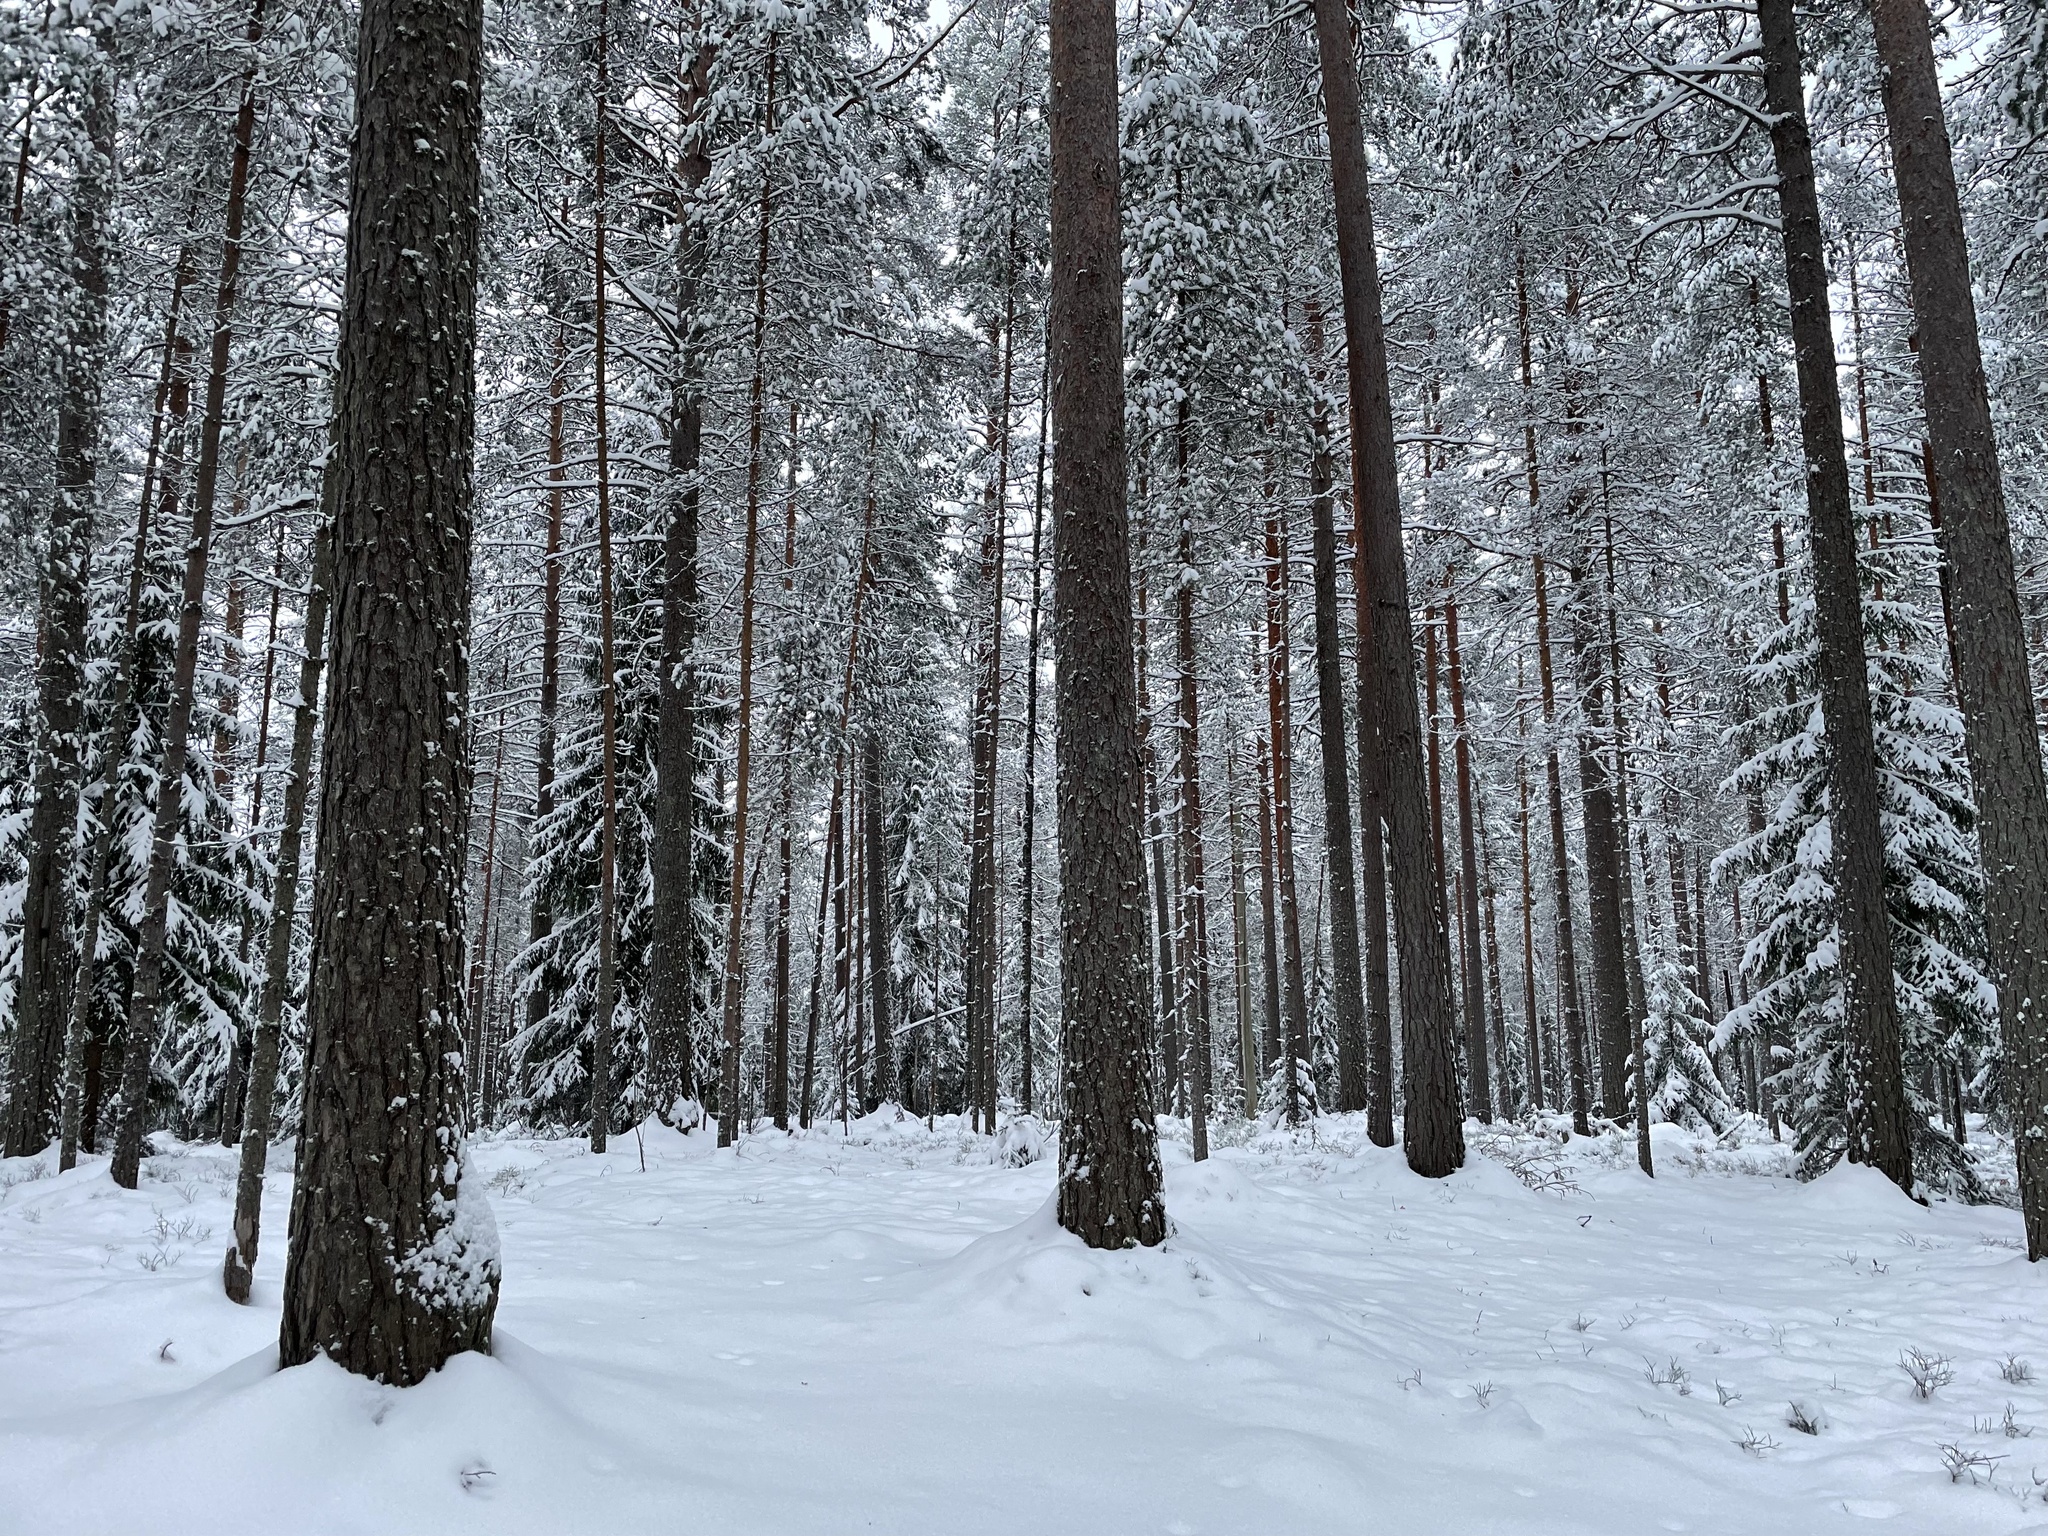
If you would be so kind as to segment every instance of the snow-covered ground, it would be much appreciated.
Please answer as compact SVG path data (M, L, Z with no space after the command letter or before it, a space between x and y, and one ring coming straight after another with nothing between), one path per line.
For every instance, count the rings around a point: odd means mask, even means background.
M150 1159L139 1192L118 1190L98 1158L59 1179L50 1156L0 1166L0 1530L11 1532L811 1531L1772 1533L2048 1531L2048 1275L2026 1265L2013 1211L1909 1203L1871 1172L1845 1168L1808 1187L1785 1178L1782 1148L1711 1149L1661 1127L1655 1184L1633 1171L1631 1143L1501 1141L1449 1181L1423 1182L1341 1116L1297 1136L1239 1131L1202 1166L1168 1134L1169 1242L1156 1251L1089 1253L1053 1224L1049 1161L1008 1166L960 1125L880 1117L799 1137L751 1135L733 1153L652 1125L595 1159L576 1142L502 1138L475 1145L503 1235L505 1274L494 1358L465 1357L409 1392L377 1387L323 1363L279 1374L274 1353L290 1151L273 1163L255 1305L230 1305L217 1278L229 1223L232 1154L195 1144ZM1900 1361L1927 1359L1925 1398Z

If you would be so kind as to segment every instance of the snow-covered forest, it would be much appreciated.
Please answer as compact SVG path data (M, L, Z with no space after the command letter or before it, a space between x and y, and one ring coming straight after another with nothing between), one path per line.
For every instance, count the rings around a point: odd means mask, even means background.
M2048 18L2027 0L939 0L0 0L0 1468L0 1529L1383 1529L2011 1531L2048 1518L2048 1342L2037 1304L2048 1210Z

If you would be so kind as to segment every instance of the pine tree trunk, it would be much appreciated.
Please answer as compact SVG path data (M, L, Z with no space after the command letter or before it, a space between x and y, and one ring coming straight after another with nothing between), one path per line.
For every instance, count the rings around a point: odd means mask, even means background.
M1884 896L1884 858L1872 721L1865 664L1856 532L1850 497L1821 223L1803 95L1802 65L1792 0L1758 0L1766 100L1774 119L1771 136L1777 164L1783 242L1800 397L1802 439L1807 462L1807 499L1820 652L1822 702L1826 720L1833 879L1840 932L1844 1011L1855 1035L1848 1150L1851 1160L1870 1163L1907 1191L1913 1183L1890 939ZM2030 732L2026 744L2039 783L2038 747Z
M93 51L82 61L85 146L70 195L71 231L70 278L76 290L64 330L48 555L43 577L36 682L39 721L31 770L35 791L29 819L23 929L17 963L17 1011L4 1154L30 1156L47 1146L56 1118L59 1073L77 963L70 923L83 743L88 570L97 497L108 351L109 245L117 169L117 62L113 6L93 12Z
M244 78L234 127L219 276L175 654L172 700L166 720L141 919L138 929L121 1086L121 1107L111 1172L117 1185L136 1188L147 1127L148 1091L158 1032L170 895L184 806L183 795L217 484L256 106L256 65L252 62ZM254 0L245 39L252 52L262 39L264 0Z
M1196 575L1192 503L1188 483L1189 415L1183 398L1176 425L1177 499L1176 661L1178 677L1179 737L1176 751L1180 793L1177 819L1180 842L1181 894L1179 917L1184 974L1182 1015L1185 1022L1189 1062L1184 1072L1192 1122L1192 1151L1196 1162L1209 1156L1207 1123L1211 1094L1211 992L1203 812L1200 784L1200 755L1198 659L1195 607ZM1341 735L1337 750L1341 772Z
M1141 568L1136 578L1136 683L1151 908L1151 928L1156 957L1153 988L1154 1047L1149 1054L1157 1064L1166 1113L1177 1113L1180 1108L1179 986L1173 892L1168 866L1168 849L1171 839L1159 786L1161 775L1149 678L1151 620L1147 600L1148 582ZM1142 498L1144 487L1142 472L1138 484Z
M537 826L555 809L553 789L559 691L560 615L565 495L564 405L566 357L566 327L558 321L549 389L548 436L548 518L543 566L542 647L536 740L535 802L532 825ZM542 894L535 892L529 923L529 943L537 945L552 933L552 915ZM545 1016L551 1003L537 975L530 981L527 996L527 1027L536 1027Z
M1132 646L1131 572L1125 484L1116 12L1109 0L1051 0L1051 410L1054 438L1054 627L1057 662L1056 745L1061 892L1063 1113L1058 1211L1061 1225L1092 1247L1155 1246L1166 1233L1161 1170L1142 1030L1146 989L1143 945L1142 788Z
M1358 517L1373 608L1381 775L1391 847L1403 1027L1404 1142L1411 1168L1427 1177L1444 1176L1463 1164L1464 1146L1457 1083L1448 939L1441 917L1441 875L1427 840L1427 814L1409 604L1379 276L1349 15L1342 0L1313 0L1329 144L1350 382L1350 411Z
M2018 1160L2018 1181L2031 1261L2048 1257L2048 941L2048 802L2013 562L2012 541L1983 369L1964 230L1926 10L1921 0L1870 0L1919 346L1932 470L1937 473L1945 516L1940 531L1945 606L1951 605L1955 674L1978 813L1977 832L1985 875L1986 948L1999 1001Z
M874 1052L868 1089L868 1106L871 1110L897 1095L890 992L891 953L883 788L883 756L880 732L870 727L864 739L862 803L865 844L863 852L869 1008ZM994 1064L991 1058L984 1087L984 1113L992 1131L994 1122ZM993 1056L994 1036L992 1026L988 1042ZM988 919L993 940L993 914ZM993 1004L993 975L989 985Z
M1297 1123L1302 1117L1300 1065L1307 1048L1307 1009L1293 835L1290 622L1288 599L1287 537L1278 501L1269 485L1265 522L1266 642L1265 664L1272 785L1273 866L1278 910L1284 1029L1279 1043L1288 1121Z
M1620 879L1614 792L1601 739L1608 722L1605 648L1600 638L1592 583L1582 563L1573 572L1573 592L1569 607L1572 652L1578 683L1579 717L1577 739L1590 930L1593 1036L1598 1048L1599 1112L1615 1121L1627 1118L1629 1101L1624 1066L1630 1052L1625 958L1620 915Z
M1276 891L1277 880L1274 847L1269 744L1262 733L1255 746L1259 819L1260 853L1261 955L1263 978L1263 1008L1261 1040L1261 1074L1279 1064L1283 1031Z
M1227 820L1231 866L1231 902L1233 929L1233 974L1238 1040L1238 1054L1245 1118L1257 1116L1259 1100L1259 1066L1252 1006L1249 927L1242 820L1237 791L1234 733L1227 732L1226 773Z
M712 48L699 36L695 54L681 79L685 142L678 165L683 192L674 217L679 230L674 303L681 335L671 385L662 594L662 636L655 804L649 854L652 903L647 1005L651 1088L659 1113L669 1116L676 1101L696 1094L692 1032L695 937L694 892L695 782L698 765L694 652L698 625L700 472L708 325L701 293L709 261L708 213L699 203L710 169L707 112Z
M232 1244L227 1252L222 1275L227 1296L238 1303L248 1302L259 1248L262 1190L274 1120L274 1103L280 1053L280 1018L288 989L293 921L296 915L306 807L312 774L312 756L332 585L333 522L339 478L339 463L331 453L323 477L320 519L313 541L303 644L266 945L264 976L252 1041L251 1062L239 1162Z
M1353 849L1350 778L1347 766L1339 630L1331 432L1322 391L1318 387L1314 405L1311 494L1314 636L1324 817L1324 837L1332 913L1331 950L1338 1073L1338 1110L1349 1112L1368 1107L1368 1047ZM1310 351L1319 362L1322 352L1322 318L1319 308L1309 313Z
M474 410L474 311L479 239L482 5L365 0L360 18L358 87L336 405L339 478L334 546L334 648L317 847L304 1123L289 1240L279 1359L292 1367L323 1353L346 1369L396 1386L416 1383L461 1350L488 1350L500 1276L482 1191L463 1189L461 1045L464 850L470 773L467 708Z
M1536 956L1534 934L1535 896L1533 886L1531 831L1532 818L1525 746L1518 748L1516 771L1519 810L1518 825L1519 839L1525 1048L1528 1056L1527 1085L1530 1105L1539 1112L1546 1108L1543 1064L1536 993ZM1516 715L1518 742L1526 742L1522 667L1518 657Z
M1538 634L1539 677L1546 739L1546 769L1553 870L1556 946L1555 954L1562 1032L1571 1097L1570 1108L1576 1133L1590 1135L1585 1019L1580 1004L1573 919L1569 847L1567 841L1561 768L1556 743L1558 724L1550 638L1547 568L1539 553L1533 560ZM1534 458L1529 462L1533 505L1536 500Z
M772 179L764 170L759 200L753 300L749 432L738 673L739 688L731 883L723 979L719 1146L731 1146L738 1138L745 957L744 922L753 704L753 658L759 534L759 513L765 384L764 365ZM767 52L764 136L772 136L775 127L776 33L770 32Z
M1447 594L1444 610L1448 679L1454 737L1453 743L1459 822L1462 918L1463 993L1471 1112L1485 1124L1493 1119L1493 1094L1483 990L1479 870L1471 746L1466 712L1456 601Z
M140 615L152 522L151 511L167 410L175 396L177 424L181 429L185 410L184 380L176 374L183 295L193 276L193 247L182 247L174 278L133 547L110 725L101 755L94 849L78 953L78 972L71 991L65 1036L59 1172L75 1168L81 1131L87 1053L93 1009L93 981L117 829L120 775L135 727Z
M1024 1114L1035 1114L1034 1069L1036 1046L1036 880L1039 680L1043 577L1043 534L1047 432L1044 401L1042 396L1032 529L1032 582L1027 634L1026 702L1019 866L1020 889L1019 904L1021 960L1020 1013L1020 1101Z
M611 530L608 402L607 267L608 179L609 11L607 0L600 0L597 51L593 279L593 365L599 620L599 700L601 761L597 979L590 1057L589 1136L593 1154L606 1152L613 1104L612 1060L617 952L618 797L617 792L617 672L614 625L614 567Z
M1365 932L1364 963L1367 1049L1368 1137L1377 1146L1393 1145L1393 1070L1390 947L1385 859L1383 769L1380 745L1377 660L1364 536L1354 489L1351 544L1357 683L1356 720L1361 860L1358 885ZM1352 478L1355 489L1360 473L1354 464Z
M984 495L984 524L979 573L986 610L976 650L976 686L970 748L972 777L969 824L969 875L966 938L967 1025L977 1069L969 1096L982 1131L995 1134L997 1058L996 986L998 963L996 948L998 884L996 783L1001 721L1001 652L1010 440L1009 418L1014 349L1013 329L1008 318L993 329L991 344L999 359L1000 386L988 420L988 445L994 457L993 473Z

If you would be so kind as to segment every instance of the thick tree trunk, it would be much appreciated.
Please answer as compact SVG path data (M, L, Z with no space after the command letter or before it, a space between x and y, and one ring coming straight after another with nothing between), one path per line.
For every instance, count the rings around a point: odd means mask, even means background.
M698 561L703 389L708 327L701 294L709 259L707 214L698 201L711 168L706 117L712 49L701 40L681 82L686 135L679 166L681 181L674 299L680 334L671 385L662 594L662 636L655 806L649 853L652 904L647 1006L651 1087L658 1112L669 1115L676 1100L696 1094L692 1032L695 940L694 895L695 783L697 769L695 648L698 620Z
M1373 607L1381 778L1391 845L1403 1025L1404 1143L1411 1168L1425 1176L1442 1176L1463 1165L1464 1148L1456 1069L1448 941L1440 915L1440 875L1428 845L1420 728L1379 275L1349 15L1343 0L1314 0L1313 8L1330 149L1336 231L1347 343L1355 500Z
M77 961L71 930L71 905L82 753L88 574L97 493L108 347L109 241L117 166L116 43L112 5L93 15L93 51L83 62L85 149L71 193L71 279L76 288L64 332L48 554L42 584L36 679L39 722L32 766L34 797L29 820L23 930L18 958L17 1011L4 1154L23 1157L43 1150L56 1126L58 1079Z
M1058 1211L1061 1224L1091 1246L1156 1245L1167 1233L1162 1180L1143 1034L1146 995L1143 944L1142 789L1131 631L1130 558L1125 483L1116 16L1111 0L1051 0L1051 335L1058 821L1061 872L1063 1116Z
M223 1278L227 1296L238 1303L248 1301L259 1247L262 1190L274 1118L274 1103L280 1053L280 1019L288 987L293 922L296 914L305 821L332 583L333 518L339 481L339 464L331 453L323 478L320 521L314 535L303 645L266 946L264 976L252 1042L251 1063L239 1162L232 1244L224 1259Z
M206 393L194 487L175 656L172 699L166 720L141 919L138 928L121 1085L121 1109L111 1172L117 1185L136 1188L147 1125L148 1089L157 1038L171 886L184 807L183 784L189 748L199 643L216 495L255 114L256 73L253 61L244 77L234 128L219 277L213 318ZM263 36L263 0L256 0L247 25L246 42L253 51Z
M1340 655L1332 452L1325 397L1318 387L1314 407L1311 494L1314 636L1324 817L1324 837L1331 903L1331 952L1338 1073L1338 1109L1347 1113L1368 1107L1368 1045L1353 852L1354 848ZM1320 360L1322 349L1322 315L1317 309L1310 314L1310 352Z
M1931 463L1941 489L1944 598L1951 607L1955 673L1978 812L1977 833L1986 879L1986 946L1999 1001L2018 1160L2018 1182L2031 1260L2048 1258L2048 956L2048 800L2015 577L2010 531L1981 356L1965 236L1927 15L1923 0L1870 0L1917 329Z
M1804 104L1802 66L1792 0L1758 0L1766 100L1774 119L1771 136L1777 164L1782 234L1798 380L1827 746L1833 879L1840 932L1844 1010L1855 1036L1849 1129L1849 1158L1876 1166L1904 1190L1913 1184L1890 937L1884 897L1884 852L1863 636L1857 542L1851 505L1821 222ZM2039 783L2038 748L2029 732L2027 744Z
M1600 635L1592 581L1582 564L1573 570L1573 592L1569 607L1572 653L1577 674L1579 707L1577 739L1590 930L1593 1032L1598 1049L1599 1112L1614 1120L1626 1119L1630 1109L1624 1065L1630 1053L1629 1013L1620 908L1621 889L1614 790L1601 740L1608 723L1605 646Z
M1461 925L1463 973L1462 981L1471 1112L1481 1121L1490 1123L1494 1113L1486 1014L1483 996L1483 967L1480 913L1480 886L1472 753L1466 710L1456 599L1446 596L1444 610L1448 679L1454 737L1453 745L1459 818L1462 920Z
M494 1228L482 1190L465 1186L462 1112L463 852L470 777L468 648L474 439L474 315L479 236L482 41L481 1L364 0L358 41L359 73L336 402L338 483L334 559L334 651L318 835L305 1114L289 1241L279 1359L289 1367L324 1353L350 1371L396 1385L415 1384L460 1350L489 1349L500 1272Z

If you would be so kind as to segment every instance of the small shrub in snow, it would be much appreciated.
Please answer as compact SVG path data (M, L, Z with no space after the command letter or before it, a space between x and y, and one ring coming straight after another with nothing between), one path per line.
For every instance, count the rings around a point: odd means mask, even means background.
M1988 1480L2002 1456L1993 1456L1950 1443L1940 1446L1941 1457L1953 1483L1959 1483L1966 1477L1974 1486Z
M1788 1405L1787 1426L1808 1436L1817 1436L1820 1431L1820 1417L1816 1411L1801 1403L1794 1401Z
M2033 1379L2031 1368L2027 1361L2014 1355L2008 1355L2000 1366L2000 1373L2003 1379L2010 1384L2027 1384Z
M1954 1375L1952 1362L1948 1357L1936 1355L1916 1349L1908 1349L1902 1354L1900 1363L1911 1379L1915 1398L1929 1400L1939 1388L1950 1383Z
M1727 1407L1740 1400L1741 1394L1723 1383L1716 1381L1715 1386L1720 1406Z
M1779 1448L1777 1443L1769 1434L1760 1435L1752 1429L1746 1428L1744 1434L1733 1443L1746 1452L1760 1458Z

